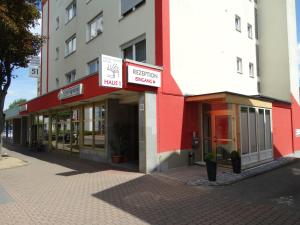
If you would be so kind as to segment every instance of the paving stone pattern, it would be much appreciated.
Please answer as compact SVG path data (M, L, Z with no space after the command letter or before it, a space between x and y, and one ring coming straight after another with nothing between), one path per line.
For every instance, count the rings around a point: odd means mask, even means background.
M180 224L267 224L300 224L298 201L293 194L288 193L290 197L281 199L276 197L281 195L266 196L261 192L259 199L253 198L244 198L248 185L253 189L258 186L254 178L239 183L232 186L222 187L216 187L188 186L174 179L155 175L145 175L135 172L117 169L108 165L80 160L65 154L43 153L33 153L28 155L26 151L20 153L8 152L13 156L28 161L30 165L6 170L0 170L0 184L13 200L4 204L0 204L0 225L7 225L56 224L63 225L68 224L72 225L83 224L87 225L100 224L114 225L121 224L150 224L157 225ZM295 204L287 204L292 198ZM267 174L264 180L273 175ZM300 168L298 164L296 169Z

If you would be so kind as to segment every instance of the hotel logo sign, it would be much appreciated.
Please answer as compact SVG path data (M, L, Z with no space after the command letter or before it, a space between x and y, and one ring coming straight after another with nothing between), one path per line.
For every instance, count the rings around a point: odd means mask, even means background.
M76 96L83 94L83 84L81 83L76 85L65 89L61 89L58 95L58 99L61 100L62 100Z
M127 69L128 69L128 82L131 83L149 86L156 87L161 87L161 72L159 71L147 69L129 65Z
M101 73L99 73L99 78L100 86L118 88L122 88L123 84L122 73L122 59L114 57L103 55L101 57Z

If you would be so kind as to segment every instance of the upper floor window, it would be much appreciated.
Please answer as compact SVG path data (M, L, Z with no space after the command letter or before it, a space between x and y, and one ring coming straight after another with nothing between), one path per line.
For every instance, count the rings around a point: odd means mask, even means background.
M237 58L237 71L238 73L242 73L243 72L242 67L242 59L238 57Z
M247 29L248 31L248 36L251 40L253 37L252 25L248 23Z
M88 23L88 35L87 39L90 40L94 38L103 32L103 16L104 15L100 14L97 16L92 20Z
M70 21L72 18L76 16L76 1L73 1L66 9L66 22Z
M58 60L59 58L59 47L57 47L56 50L56 55L55 60Z
M136 42L135 42L129 46L123 48L123 58L126 59L131 59L140 62L146 62L146 41L144 38L144 40Z
M59 88L59 78L56 78L55 81L56 84L56 88Z
M56 17L56 30L60 29L59 28L59 17Z
M66 43L66 56L70 55L72 53L76 50L76 37L74 34L74 36L67 40Z
M93 74L97 72L98 72L99 68L99 61L100 60L96 59L92 61L87 64L88 68L88 74Z
M249 63L249 75L250 77L254 77L254 64L253 63Z
M76 70L74 70L70 72L66 74L65 73L66 83L69 84L75 81L76 77Z
M121 0L121 16L125 16L136 9L137 8L143 4L146 0Z
M241 19L237 14L235 17L235 26L237 31L241 31Z

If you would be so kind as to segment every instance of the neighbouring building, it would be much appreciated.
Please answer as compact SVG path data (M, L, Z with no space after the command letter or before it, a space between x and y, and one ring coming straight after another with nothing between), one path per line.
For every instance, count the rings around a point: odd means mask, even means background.
M23 105L20 115L28 118L28 126L27 143L43 142L49 150L62 150L77 154L82 158L98 161L111 162L112 156L117 152L128 162L132 162L139 166L139 171L147 173L156 170L160 171L187 164L189 154L194 146L195 160L201 163L208 152L216 153L219 165L228 164L230 152L237 149L241 155L243 168L251 167L300 150L300 117L296 30L295 0L183 0L118 0L114 1L100 0L68 0L64 1L44 0L42 10L42 34L49 38L42 48L40 87L40 96Z

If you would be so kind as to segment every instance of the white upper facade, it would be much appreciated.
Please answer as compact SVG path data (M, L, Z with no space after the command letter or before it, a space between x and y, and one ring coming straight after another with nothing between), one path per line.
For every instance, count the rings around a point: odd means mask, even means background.
M256 28L255 23L255 9L256 5L254 1L244 0L215 0L205 1L186 0L182 1L170 1L170 19L171 41L171 66L172 74L179 85L184 95L195 95L227 91L248 95L258 95L257 81L256 42L255 32Z

